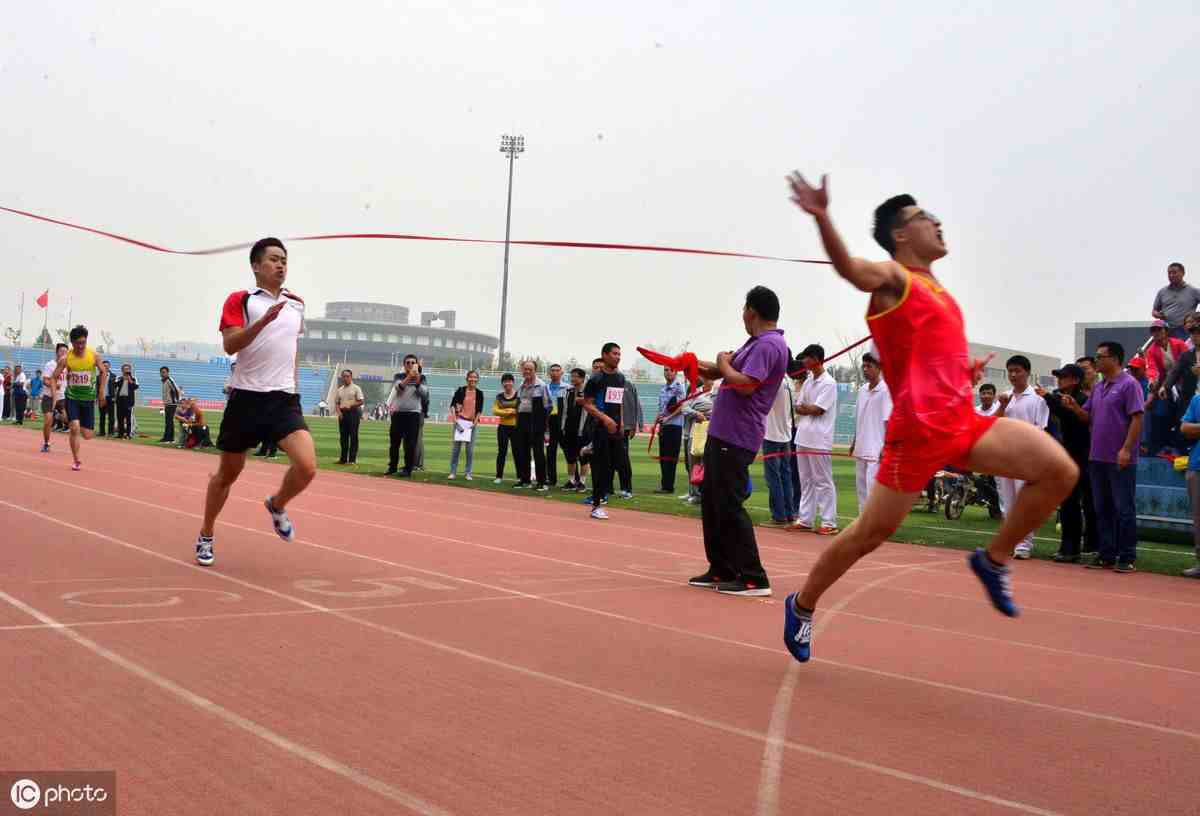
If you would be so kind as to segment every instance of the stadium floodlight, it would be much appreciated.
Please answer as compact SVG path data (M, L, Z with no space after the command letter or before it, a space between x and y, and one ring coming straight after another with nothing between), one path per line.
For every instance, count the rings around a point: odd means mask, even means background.
M501 136L500 151L508 157L509 164L504 254L502 284L499 342L497 365L502 365L506 347L506 326L511 218L513 170L515 160L524 150L524 137L505 134Z

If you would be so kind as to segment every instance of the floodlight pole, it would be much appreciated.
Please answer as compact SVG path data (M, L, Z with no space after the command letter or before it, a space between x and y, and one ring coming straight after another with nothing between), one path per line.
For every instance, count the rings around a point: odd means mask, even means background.
M511 218L512 186L515 159L524 151L524 136L511 136L506 134L501 137L500 152L507 155L509 164L503 270L502 285L499 341L497 365L502 367L506 348L506 328Z

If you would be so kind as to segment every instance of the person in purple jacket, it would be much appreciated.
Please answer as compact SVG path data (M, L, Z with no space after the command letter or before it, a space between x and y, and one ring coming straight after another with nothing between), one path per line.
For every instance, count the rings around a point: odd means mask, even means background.
M1096 513L1099 550L1097 558L1086 566L1096 569L1113 568L1117 573L1135 572L1137 530L1135 505L1136 465L1144 411L1144 400L1141 385L1123 368L1125 351L1118 342L1101 342L1095 355L1096 366L1103 378L1095 387L1082 407L1069 396L1062 397L1063 405L1091 426L1089 470Z
M771 595L770 584L759 555L752 521L743 504L749 496L749 467L756 457L765 436L766 419L789 363L789 352L781 330L776 327L780 311L779 298L767 287L756 286L747 293L742 316L744 327L750 338L737 352L720 352L715 362L699 361L699 373L707 380L724 379L715 401L704 454L704 475L701 506L705 550L709 565L707 572L688 581L691 586L716 589L721 593L754 597Z

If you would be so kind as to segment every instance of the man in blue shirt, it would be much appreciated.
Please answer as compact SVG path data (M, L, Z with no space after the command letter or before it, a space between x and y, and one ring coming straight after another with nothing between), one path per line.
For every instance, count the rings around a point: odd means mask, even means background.
M659 432L659 459L661 471L661 484L656 493L673 494L678 461L680 454L684 420L680 404L686 396L685 386L676 381L676 372L667 366L663 368L665 383L660 390L658 404Z
M546 443L546 477L549 487L557 484L557 461L558 449L562 443L563 427L563 419L565 412L564 397L567 387L562 381L563 367L557 363L550 366L549 370L550 382L545 385L551 400L551 409L547 419L548 439Z
M1198 561L1196 565L1186 569L1182 573L1185 577L1200 578L1200 443L1195 443L1192 448L1189 456L1186 480L1193 518L1193 539ZM1180 432L1187 439L1193 441L1200 439L1200 394L1192 397L1187 409L1181 420Z

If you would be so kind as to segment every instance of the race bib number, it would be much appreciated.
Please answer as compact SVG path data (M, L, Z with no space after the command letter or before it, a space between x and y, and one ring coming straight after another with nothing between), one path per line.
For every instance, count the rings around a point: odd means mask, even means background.
M67 380L69 386L84 387L91 386L92 376L92 371L73 371L68 371Z
M623 402L624 388L616 387L607 387L605 395L605 404L619 404Z

